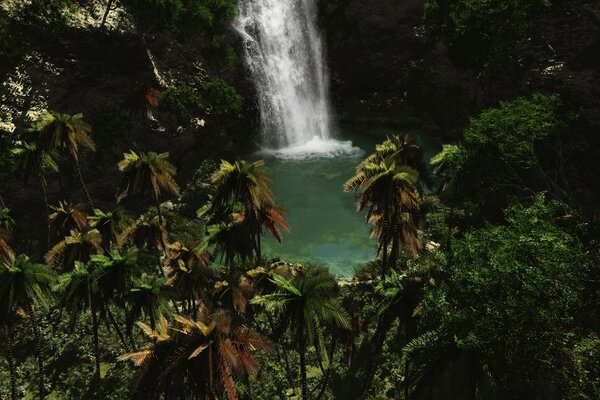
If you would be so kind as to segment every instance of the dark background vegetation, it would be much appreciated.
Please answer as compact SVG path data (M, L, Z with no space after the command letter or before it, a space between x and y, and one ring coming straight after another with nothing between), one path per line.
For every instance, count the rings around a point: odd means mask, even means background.
M417 259L402 253L393 273L383 279L378 259L358 271L356 279L333 293L348 313L353 329L342 332L324 326L325 345L334 349L328 373L315 346L308 351L308 382L312 396L330 399L592 399L600 397L600 259L600 158L595 154L600 145L600 4L593 0L512 0L493 2L470 0L330 0L320 2L320 23L326 38L334 107L341 122L367 126L384 123L399 131L416 127L448 144L433 161L436 185L424 198L423 251ZM127 150L169 152L181 191L163 211L171 241L207 240L207 222L195 212L209 201L211 175L221 159L238 159L251 152L259 141L254 87L243 64L241 44L230 25L236 10L235 0L123 0L119 1L51 0L12 1L0 4L0 196L16 223L9 242L15 251L42 263L50 241L58 242L59 234L48 235L44 200L39 179L33 176L26 185L14 172L14 148L30 138L28 130L45 109L70 114L82 113L91 127L97 151L81 150L79 163L96 208L113 208L121 176L116 164ZM116 358L126 352L106 319L99 325L102 379L94 380L91 312L82 312L76 324L58 302L47 311L37 310L14 327L19 397L35 398L40 380L49 399L120 399L132 397L137 368ZM301 362L293 329L280 332L263 309L251 307L240 319L276 343L277 354L258 354L262 369L257 381L238 381L241 399L301 398L296 367ZM86 200L70 156L58 157L59 172L47 172L48 197L52 206L65 199L77 204ZM149 193L127 198L123 205L133 220L142 215L155 217ZM208 285L245 278L255 265L245 259L231 276L218 268ZM10 395L8 362L0 362L0 397ZM41 378L32 349L40 345L46 371ZM156 252L141 250L140 264L154 266ZM117 319L125 320L129 305L112 304ZM140 348L147 340L135 326L135 344ZM228 300L210 291L217 305L228 308ZM31 332L37 325L44 340L40 343ZM149 324L147 312L139 316Z

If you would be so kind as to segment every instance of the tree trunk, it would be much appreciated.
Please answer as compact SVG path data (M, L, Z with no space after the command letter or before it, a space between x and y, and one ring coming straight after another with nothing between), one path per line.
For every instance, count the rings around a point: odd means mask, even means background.
M43 173L41 173L40 178L44 200L45 207L46 211L46 215L47 219L46 218L47 232L47 248L50 249L51 245L51 237L50 239L51 233L50 212L50 208L47 191L47 183L45 177Z
M102 20L100 27L101 29L104 28L107 18L111 10L111 8L114 2L114 0L109 0L104 14Z
M126 352L129 352L129 346L128 346L124 336L123 333L119 327L117 322L108 304L107 305L106 301L104 306L110 323L114 328Z
M306 345L304 335L304 326L303 321L300 321L298 332L298 342L300 361L300 366L301 388L302 400L308 400L308 388L307 384L306 363Z
M404 400L409 400L410 383L409 378L409 361L408 356L405 357L404 374Z
M30 311L32 326L33 333L35 344L35 354L37 359L38 367L38 396L40 400L44 398L45 393L44 386L43 361L42 341L37 319L35 315L35 312L31 306Z
M100 358L98 330L99 330L95 304L92 298L91 291L91 287L88 281L88 299L90 306L92 317L92 342L94 351L95 363L95 374L96 378L100 379Z
M71 149L71 154L74 161L80 182L82 186L89 205L92 210L95 208L84 179L82 175L79 163L77 154L72 150Z
M13 350L14 346L14 340L13 335L12 328L8 327L8 341L6 344L6 355L9 366L10 379L11 391L11 400L18 400L17 393L17 385L16 378L17 380L16 371L16 367Z
M332 337L332 340L328 355L329 359L329 364L324 377L320 391L315 400L320 400L323 396L326 390L333 366L333 360L336 346L337 342L337 338L334 333Z
M394 236L392 240L392 247L389 262L389 267L387 272L391 271L390 270L390 269L394 269L398 265L396 264L398 257L398 233L394 233Z
M387 272L388 257L387 256L388 243L387 239L383 239L384 241L383 245L382 246L382 278L386 276Z
M262 261L261 236L260 232L259 232L256 239L256 250L257 264L261 262Z
M291 369L287 354L283 348L283 346L280 347L279 343L275 342L275 348L278 358L283 362L288 383L293 393L295 394L294 380ZM275 332L275 325L273 320L270 314L266 312L267 319L270 326L271 332ZM285 393L280 393L281 397L284 398L286 397Z
M388 314L384 314L380 319L375 332L372 338L368 343L368 354L366 354L367 359L364 368L364 380L360 384L360 390L359 394L362 396L368 391L373 381L376 370L376 365L378 360L381 356L383 346L391 325L396 318Z
M155 205L160 224L163 225L163 218L162 213L160 207L160 202L157 196L155 196Z

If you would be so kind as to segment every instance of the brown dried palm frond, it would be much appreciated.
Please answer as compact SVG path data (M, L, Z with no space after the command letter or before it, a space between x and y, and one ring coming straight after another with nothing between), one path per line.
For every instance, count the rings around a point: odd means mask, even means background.
M88 222L87 215L84 204L73 204L67 201L59 201L58 206L51 206L52 213L49 216L51 223L58 232L63 236L69 234L72 230L85 231L88 227Z
M66 237L52 248L45 256L45 262L49 265L56 267L60 267L65 270L71 270L76 260L85 263L89 261L92 255L97 254L102 254L104 251L102 247L102 237L96 229L85 232L71 231L69 236Z
M202 306L197 321L181 316L175 316L171 322L162 319L155 331L142 324L138 325L154 341L139 351L121 356L118 360L130 360L140 368L136 380L134 398L141 399L157 399L166 394L174 398L214 399L217 386L226 392L230 400L238 399L234 377L239 376L255 376L260 369L252 354L257 351L272 351L272 347L268 341L255 332L236 323L229 312L220 309L212 313Z

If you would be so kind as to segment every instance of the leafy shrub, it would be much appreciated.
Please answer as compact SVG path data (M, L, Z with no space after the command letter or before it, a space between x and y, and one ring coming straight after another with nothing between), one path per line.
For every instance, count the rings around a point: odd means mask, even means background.
M148 28L155 28L162 29L168 27L175 27L184 24L188 26L199 27L205 29L215 29L224 27L236 13L236 4L235 0L129 0L129 4L140 19L141 23Z
M212 28L224 25L227 22L234 16L237 8L236 6L236 2L232 0L204 0L200 1L192 1L189 7L189 13L192 19L206 27Z
M551 6L551 0L504 0L500 1L480 0L426 0L425 7L425 16L434 29L445 37L458 62L471 65L481 65L490 57L499 52L507 52L516 43L524 38L529 31L531 18Z
M213 114L220 115L240 116L244 102L244 98L240 95L239 95L235 89L220 78L213 78L205 85L204 90L206 94L207 101L210 103Z
M69 13L75 10L77 5L74 0L33 0L23 7L20 11L19 17L23 20L37 24L45 24L57 28L67 25Z
M507 226L491 226L470 232L464 238L454 241L446 270L448 277L439 287L429 289L424 302L424 316L430 327L447 333L456 347L476 355L488 368L500 387L527 388L556 374L563 361L563 347L569 339L569 332L575 329L575 321L581 309L581 290L590 263L579 240L558 226L556 216L557 204L546 202L543 195L538 195L531 206L514 205L506 212Z
M559 132L568 122L569 118L558 95L547 95L535 94L530 98L520 98L507 102L501 102L498 108L488 109L471 119L463 134L463 142L459 145L445 145L443 151L432 159L436 174L443 178L447 189L453 189L460 196L469 198L475 202L503 200L508 194L518 195L529 194L533 191L546 190L556 192L560 183L548 179L550 175L544 170L544 158L555 154L549 139L556 139Z
M160 102L161 107L175 115L180 120L188 120L191 118L203 108L203 102L198 91L191 87L186 85L180 85L182 86L171 87L167 88L162 94Z
M225 43L219 40L215 40L212 44L208 51L209 59L210 63L218 70L232 70L236 65L238 58L237 54L233 46L228 43Z

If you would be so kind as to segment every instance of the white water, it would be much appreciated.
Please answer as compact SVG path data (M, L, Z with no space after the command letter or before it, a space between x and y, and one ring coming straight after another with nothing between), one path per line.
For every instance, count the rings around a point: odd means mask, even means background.
M362 156L365 152L357 147L353 146L351 141L340 141L332 139L324 139L317 136L306 143L298 145L293 145L278 149L266 148L262 148L257 154L263 157L273 157L283 159L296 159L331 158L338 156Z
M338 142L330 138L331 126L329 103L328 73L325 65L322 39L316 24L317 15L315 0L239 0L239 12L235 25L244 40L246 61L257 88L263 137L264 153L283 158L306 158L307 156L344 154L357 152L349 142Z

